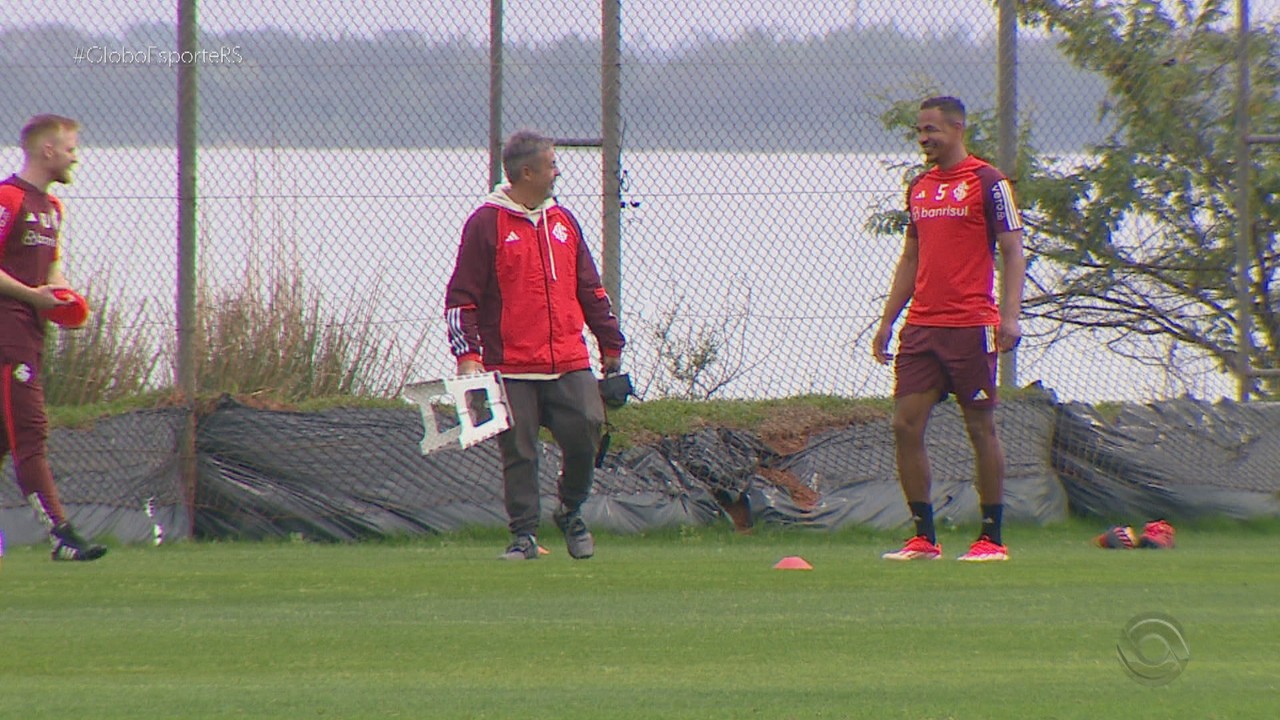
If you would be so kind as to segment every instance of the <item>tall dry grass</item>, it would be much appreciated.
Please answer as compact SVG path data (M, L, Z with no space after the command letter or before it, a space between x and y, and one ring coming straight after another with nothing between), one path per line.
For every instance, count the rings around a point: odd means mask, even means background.
M411 363L398 361L394 340L380 336L372 299L343 318L327 316L320 293L305 287L300 271L288 275L278 274L265 283L251 272L241 286L217 293L202 285L198 294L197 307L196 367L198 392L255 395L286 402L338 396L387 397L397 395L409 376Z
M123 398L145 394L151 387L153 376L161 360L161 355L146 332L145 307L134 308L127 319L122 310L111 302L112 294L109 281L88 284L83 291L92 309L85 327L73 330L60 330L51 324L46 332L44 355L41 370L47 405L56 406L76 406L115 402Z
M404 351L382 333L372 299L343 317L328 315L319 293L306 287L300 274L278 275L266 283L250 272L240 286L215 291L202 284L198 293L195 356L198 395L205 397L226 393L289 404L324 398L391 398L397 396L412 372L413 363L424 341ZM110 301L109 287L88 287L86 295L94 309L85 327L73 330L48 329L42 370L47 404L52 407L107 405L129 398L152 398L157 403L173 396L177 352L172 327L157 327L141 306L127 316Z

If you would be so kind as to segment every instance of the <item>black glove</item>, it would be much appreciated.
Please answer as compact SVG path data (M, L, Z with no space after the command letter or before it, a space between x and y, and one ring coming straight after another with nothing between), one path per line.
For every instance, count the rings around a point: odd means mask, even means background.
M602 399L607 407L615 409L622 407L627 401L628 397L632 395L634 390L628 373L616 373L608 374L602 379L598 381L599 391Z

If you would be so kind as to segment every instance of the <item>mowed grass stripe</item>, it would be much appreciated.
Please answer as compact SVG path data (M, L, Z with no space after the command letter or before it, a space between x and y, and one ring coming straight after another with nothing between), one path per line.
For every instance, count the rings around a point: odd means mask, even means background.
M1010 527L1011 563L971 567L953 560L891 565L877 556L901 541L896 535L765 530L747 538L719 528L600 538L598 558L571 562L553 530L541 538L554 554L536 562L505 563L494 560L505 538L487 531L398 542L333 545L298 543L181 543L159 548L116 546L103 562L81 565L51 564L44 548L11 548L0 571L0 717L166 717L731 718L1270 717L1277 698L1280 661L1268 648L1280 634L1280 564L1273 551L1280 527L1216 525L1180 528L1179 547L1172 552L1102 551L1088 545L1094 526L1074 522L1048 528ZM1175 616L1187 630L1192 660L1181 677L1161 689L1130 681L1114 650L1129 617L1152 610ZM941 539L949 558L964 552L971 530L945 530ZM795 553L812 562L814 571L772 571L774 561Z

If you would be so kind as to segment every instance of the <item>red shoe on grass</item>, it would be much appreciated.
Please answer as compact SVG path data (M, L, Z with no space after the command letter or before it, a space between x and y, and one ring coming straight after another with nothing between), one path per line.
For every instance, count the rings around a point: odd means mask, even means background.
M924 535L918 535L907 540L905 544L901 550L884 553L881 558L888 560L899 561L924 560L935 560L940 559L942 551L940 544L931 542Z
M1143 534L1139 540L1139 547L1153 549L1173 549L1175 542L1175 531L1172 525L1161 518L1145 525Z
M1005 561L1009 560L1009 554L1006 546L994 543L985 534L971 545L970 550L956 559L966 562L994 562Z

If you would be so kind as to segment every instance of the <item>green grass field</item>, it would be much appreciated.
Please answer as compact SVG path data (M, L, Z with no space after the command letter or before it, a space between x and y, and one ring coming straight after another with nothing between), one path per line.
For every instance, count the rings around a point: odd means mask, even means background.
M209 543L116 547L101 563L52 564L44 547L10 548L0 568L0 718L1066 718L1274 718L1280 703L1280 562L1276 549L1280 524L1182 526L1174 551L1102 551L1089 545L1095 526L1074 522L1049 528L1012 527L1006 535L1015 559L1006 564L886 563L877 556L899 542L897 535L767 529L745 537L720 527L599 538L597 558L571 562L554 531L542 538L553 554L535 562L498 562L504 536L492 532L356 545ZM1164 612L1181 622L1191 654L1183 674L1161 688L1132 680L1118 661L1116 646L1130 617L1147 612ZM971 530L945 530L941 538L949 558L965 549ZM785 555L801 555L815 566L812 571L775 571L771 566Z

